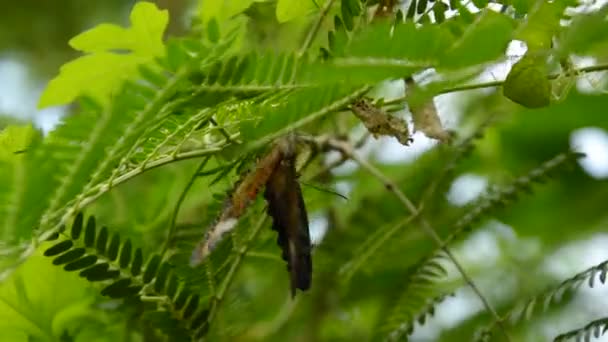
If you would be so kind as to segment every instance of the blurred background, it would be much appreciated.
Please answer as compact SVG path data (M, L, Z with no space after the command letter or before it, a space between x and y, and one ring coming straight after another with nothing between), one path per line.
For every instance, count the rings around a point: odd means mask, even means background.
M458 169L459 174L450 186L446 199L453 208L465 208L487 192L490 185L503 182L523 173L568 147L586 153L577 170L552 182L488 221L455 248L456 254L492 301L508 305L513 298L533 294L552 279L557 282L608 258L608 139L608 101L606 72L599 72L579 77L571 94L561 103L539 110L526 110L508 103L495 88L441 95L434 99L445 127L459 130L469 117L493 111L502 115L501 124L488 131L472 159ZM57 74L60 66L78 55L67 43L75 35L102 22L111 22L127 26L129 12L135 0L64 0L46 1L32 0L0 1L0 128L9 124L31 122L45 132L51 131L64 115L70 115L70 107L55 107L40 111L36 109L38 98L46 83ZM576 296L568 300L560 310L551 311L520 334L528 340L543 340L607 314L608 289L601 286L594 288L582 286ZM458 336L458 328L463 322L474 320L484 308L468 287L463 287L437 307L435 316L415 331L411 341L432 341L444 336ZM389 138L371 140L363 146L361 153L395 175L404 167L416 171L416 163L437 144L417 132L412 147L406 148ZM157 0L159 7L168 9L171 17L168 35L178 35L187 31L197 1L179 0ZM359 169L350 162L334 171L336 190L352 198L350 206L361 205L356 180ZM504 79L510 68L525 51L524 43L513 41L503 62L489 69L478 78L478 82ZM328 228L326 216L312 212L312 236L319 244ZM337 329L345 329L358 320L358 309L345 309L345 317L335 318ZM154 196L153 190L135 182L124 189L127 200L137 191L145 191L146 196ZM403 84L387 83L383 91L386 98L402 96ZM605 58L578 57L573 60L578 67L607 62ZM153 218L140 218L138 234L144 234ZM365 205L377 206L381 199L371 197ZM158 173L143 182L158 182ZM456 279L460 276L450 268L450 279ZM602 6L602 1L591 1L588 6ZM544 283L531 275L544 275ZM159 201L167 199L155 194Z
M33 121L37 126L45 131L51 130L68 108L61 107L49 108L38 112L36 108L39 96L47 82L58 74L59 69L62 64L79 56L78 52L74 50L68 45L68 41L78 34L103 22L111 22L128 27L130 10L137 1L133 0L101 0L87 1L69 0L47 1L25 0L20 2L8 1L0 1L0 117L0 127L14 121ZM196 1L186 0L158 0L153 2L163 9L168 9L171 17L167 35L179 35L188 27L190 17L185 13L195 10Z

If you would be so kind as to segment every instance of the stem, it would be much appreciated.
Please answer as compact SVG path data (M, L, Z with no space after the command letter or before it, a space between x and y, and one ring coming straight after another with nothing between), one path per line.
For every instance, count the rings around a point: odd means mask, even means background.
M471 90L502 86L505 82L505 79L500 81L494 81L474 84L458 86L444 89L440 91L437 95ZM569 72L575 75L580 74L595 72L604 71L608 70L608 64L599 64L593 66L583 67L578 69L574 69ZM384 102L384 105L388 105L405 102L407 100L407 96L403 96L389 101ZM562 75L562 73L556 73L547 75L547 80L552 80L556 79Z
M46 240L49 236L56 232L63 223L74 213L80 210L93 202L114 187L148 171L174 162L211 155L221 151L223 147L214 147L197 150L194 150L164 157L158 159L149 163L144 168L137 168L127 172L122 175L115 178L112 182L111 186L107 183L101 183L94 187L85 194L82 199L78 200L76 206L73 202L55 212L50 216L50 220L56 218L63 213L60 221L51 229L46 231L37 238L38 243Z
M304 42L298 53L299 57L303 56L311 45L319 30L321 26L323 21L329 12L333 4L334 0L328 0L326 4L322 9L317 19L308 33Z
M500 326L505 338L510 342L510 338L505 328L499 315L472 280L460 263L428 222L427 220L420 216L420 211L397 186L393 181L386 176L378 169L372 165L366 160L355 154L351 145L346 142L329 139L326 143L329 147L338 151L350 159L355 161L365 170L384 184L387 190L395 195L408 211L421 222L423 229L446 254L454 264L465 281L477 295L486 309L495 319Z
M322 108L317 111L310 114L299 120L292 123L291 124L254 142L247 148L250 151L265 146L277 138L283 136L317 120L324 116L344 108L353 101L361 96L370 90L372 86L365 85L355 90L350 94L345 96Z
M253 241L257 236L266 222L267 216L263 215L258 221L251 233L237 254L234 261L231 266L222 283L218 292L212 297L210 307L210 313L207 321L210 327L212 321L217 313L227 291L233 282L237 272L250 248Z
M175 233L176 223L178 214L182 204L185 199L187 194L193 185L195 181L198 177L198 175L210 159L210 156L207 156L198 166L194 172L186 185L182 191L178 199L172 214L169 230L167 237L165 241L161 250L161 255L163 258L165 254Z

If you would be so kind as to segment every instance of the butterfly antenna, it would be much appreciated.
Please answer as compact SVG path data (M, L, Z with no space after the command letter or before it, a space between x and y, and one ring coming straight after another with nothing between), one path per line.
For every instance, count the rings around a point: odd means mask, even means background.
M339 197L345 199L343 200L348 200L348 197L339 193L340 192L335 191L322 187L309 183L308 183L301 181L300 182L301 184L308 187L312 188L318 191L331 194Z

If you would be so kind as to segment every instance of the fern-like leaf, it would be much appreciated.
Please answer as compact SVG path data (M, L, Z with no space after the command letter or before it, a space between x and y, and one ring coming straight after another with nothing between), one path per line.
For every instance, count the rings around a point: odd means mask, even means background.
M447 275L447 271L443 267L442 263L445 259L444 255L439 255L432 260L420 263L414 267L405 278L403 291L399 298L391 303L392 309L387 318L382 321L380 328L381 335L390 341L402 340L412 333L416 322L422 324L425 322L427 315L432 314L436 305L443 301L455 288L448 289L444 287L438 286L438 282Z
M482 217L514 200L522 193L529 192L533 183L542 181L558 170L563 168L582 155L572 152L568 152L557 156L531 171L526 175L515 180L511 185L507 186L482 202L459 219L456 223L452 232L440 247L433 252L414 269L410 276L411 281L408 282L408 287L403 291L401 304L406 308L411 298L416 298L422 296L423 301L432 296L428 296L420 289L435 289L437 285L429 281L428 275L435 275L441 265L437 263L438 258L442 257L444 247L452 243L472 228L474 223ZM412 314L408 310L404 316L400 314L402 310L400 306L396 304L393 316L389 316L389 327L397 327L397 335L401 336L404 331L401 327L409 327L408 322L412 321ZM405 325L398 322L405 318Z
M576 274L557 285L552 287L521 303L509 310L504 316L504 321L508 322L512 325L524 320L529 320L535 313L544 312L552 305L560 302L564 295L573 292L586 283L590 287L594 287L598 279L602 285L605 284L608 273L608 260ZM570 338L575 336L579 333L586 334L586 331L590 331L601 325L602 319L589 326L590 329L582 328L573 335L569 333L565 334ZM490 326L483 330L480 336L486 339L492 335L497 322L493 322ZM564 336L563 340L567 339Z
M84 234L80 234L82 227L83 217L82 213L78 213L74 219L69 234L62 233L61 241L56 242L45 250L44 255L53 258L53 265L64 265L64 270L69 272L78 271L80 276L92 282L98 282L102 284L101 294L111 298L128 298L132 297L141 298L142 296L164 298L161 302L166 304L164 308L172 313L172 320L178 322L173 326L182 328L182 334L193 336L199 333L207 324L206 316L200 306L200 301L198 295L193 293L187 286L172 274L172 265L162 261L160 255L153 255L143 268L141 249L136 249L135 257L131 258L131 241L127 240L121 244L119 235L115 232L107 248L100 248L106 241L109 233L104 226L97 234L96 220L91 216L87 221ZM116 257L120 248L120 260ZM179 286L179 295L175 296Z
M576 329L570 331L559 335L555 337L554 342L565 342L567 341L586 342L591 340L591 337L599 338L605 334L608 329L608 318L600 318L602 319L595 320L587 324L583 327Z

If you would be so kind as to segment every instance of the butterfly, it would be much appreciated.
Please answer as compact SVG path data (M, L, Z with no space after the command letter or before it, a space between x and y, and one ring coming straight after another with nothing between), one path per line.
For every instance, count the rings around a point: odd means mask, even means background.
M311 287L312 271L311 242L306 208L299 183L296 170L297 144L294 136L290 135L277 141L269 153L259 160L253 170L245 175L237 185L227 200L218 219L208 230L204 238L193 250L190 262L191 267L201 263L212 251L225 234L235 228L239 218L250 204L257 196L262 187L265 187L264 196L268 204L268 213L272 220L272 229L278 232L277 242L282 250L282 258L286 261L290 279L292 298L296 294L296 289L307 290Z
M278 232L277 244L282 248L282 257L287 263L287 267L290 274L291 290L292 298L297 288L304 291L311 287L312 270L311 245L307 213L300 186L297 180L295 143L285 139L279 143L281 157L266 184L264 196L268 203L268 212L273 220L272 229Z

